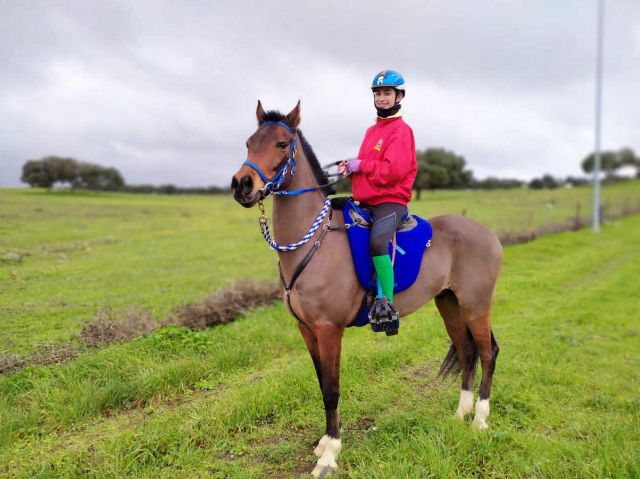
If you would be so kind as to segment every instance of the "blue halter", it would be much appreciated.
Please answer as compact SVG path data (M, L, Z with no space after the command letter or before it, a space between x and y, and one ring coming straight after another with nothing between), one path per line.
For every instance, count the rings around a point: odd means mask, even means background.
M276 124L285 128L293 137L290 144L286 162L274 176L273 178L269 179L256 164L248 160L243 163L255 170L265 184L263 188L264 196L269 196L272 192L279 195L290 194L300 194L295 192L288 192L279 190L286 179L286 174L291 166L291 178L294 175L296 166L296 149L297 137L295 131L288 125L281 121L264 121L261 126L267 124Z

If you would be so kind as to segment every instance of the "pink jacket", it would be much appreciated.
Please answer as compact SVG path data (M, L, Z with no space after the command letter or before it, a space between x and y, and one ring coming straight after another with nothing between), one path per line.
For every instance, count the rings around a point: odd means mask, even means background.
M362 160L359 171L351 175L353 199L372 206L387 202L397 203L405 205L411 200L413 186L417 172L417 164L414 135L411 128L399 116L390 118L377 118L376 123L367 130L358 154L358 159Z

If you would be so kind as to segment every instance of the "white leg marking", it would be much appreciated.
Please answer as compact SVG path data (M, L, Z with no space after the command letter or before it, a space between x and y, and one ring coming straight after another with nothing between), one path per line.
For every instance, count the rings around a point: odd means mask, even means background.
M320 440L318 444L314 450L314 454L318 457L322 456L324 452L326 444L330 441L331 437L327 435L324 435Z
M475 416L473 421L472 426L473 427L480 430L488 429L488 425L486 421L490 411L489 400L487 399L477 401L475 411Z
M312 472L312 477L326 477L328 468L334 471L338 468L336 460L341 450L341 439L330 438L324 445L324 451L321 456ZM324 436L323 438L329 436Z
M469 413L473 410L473 406L474 400L473 395L473 391L469 391L462 389L460 395L459 404L455 416L460 419L464 419L464 416Z

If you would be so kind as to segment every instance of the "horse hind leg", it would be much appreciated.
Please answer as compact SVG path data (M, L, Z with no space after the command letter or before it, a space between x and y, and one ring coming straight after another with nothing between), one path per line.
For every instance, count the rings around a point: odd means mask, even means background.
M445 290L435 297L435 303L444 321L445 326L452 343L451 347L440 368L439 377L443 379L447 376L462 372L462 382L459 402L455 416L460 419L464 419L465 415L473 411L473 388L478 356L478 349L464 319L461 308L455 295L451 290Z
M499 350L499 347L491 329L490 312L473 317L467 320L467 324L479 351L480 360L482 367L482 376L478 400L475 409L475 414L472 426L480 430L488 428L487 418L490 410L489 401L493 375Z

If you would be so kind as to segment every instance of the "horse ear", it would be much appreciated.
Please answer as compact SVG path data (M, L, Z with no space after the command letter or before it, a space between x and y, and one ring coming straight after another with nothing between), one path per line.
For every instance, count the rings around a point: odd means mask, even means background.
M290 113L286 115L285 120L286 123L295 131L300 122L300 102L299 100L296 106Z
M258 102L256 113L258 122L258 126L260 126L264 120L266 116L265 110L264 110L260 101L259 99Z

